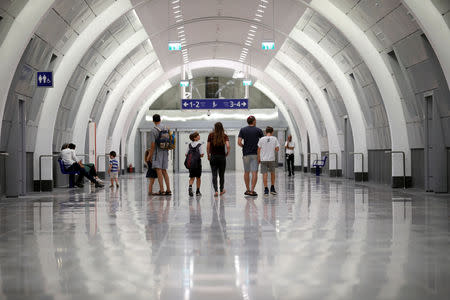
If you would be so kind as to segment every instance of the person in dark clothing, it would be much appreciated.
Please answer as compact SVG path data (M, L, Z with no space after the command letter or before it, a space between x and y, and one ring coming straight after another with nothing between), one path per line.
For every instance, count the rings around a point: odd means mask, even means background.
M285 151L287 164L289 176L294 175L294 152L295 144L292 140L292 136L290 134L285 144Z
M221 122L217 122L214 126L214 130L209 134L207 142L207 154L210 164L212 172L213 182L213 186L215 191L214 196L218 196L219 192L217 184L217 174L219 174L220 182L220 195L222 195L226 192L224 188L224 176L226 165L226 155L227 157L230 151L229 137L225 134L223 126Z
M244 179L246 187L245 195L253 196L257 196L257 194L254 190L257 182L258 162L257 158L258 144L260 138L264 136L263 131L259 128L256 127L256 120L254 116L249 116L247 119L248 126L241 129L238 136L238 144L243 150L244 175ZM250 187L250 172L252 175L252 181Z

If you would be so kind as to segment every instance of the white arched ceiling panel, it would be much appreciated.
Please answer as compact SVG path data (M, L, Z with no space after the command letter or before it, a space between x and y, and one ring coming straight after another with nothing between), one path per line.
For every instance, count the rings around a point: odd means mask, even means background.
M126 119L129 115L130 111L135 103L141 96L151 83L164 74L163 69L159 67L154 70L146 77L138 85L132 92L128 98L126 99L115 125L112 137L112 142L111 146L107 148L108 133L112 116L115 109L112 105L108 108L105 104L105 110L102 114L97 131L97 153L105 153L108 151L119 149L120 141L123 132L117 130L117 126L123 130L126 122ZM104 171L104 164L99 164L99 171ZM108 123L105 122L108 117L109 119ZM108 116L104 117L105 113Z
M341 96L347 110L351 124L354 137L354 152L364 153L364 160L365 172L367 171L368 161L366 122L363 115L358 99L349 81L331 56L318 44L302 31L295 28L290 34L290 38L299 44L316 58L321 64L328 74L333 80ZM354 166L358 166L356 162Z
M321 154L320 136L309 107L306 102L305 97L300 94L297 89L284 79L283 75L273 68L269 66L265 71L266 73L281 85L291 96L294 100L299 110L303 115L303 119L310 138L311 152Z
M136 80L136 77L143 72L152 65L157 63L157 58L154 52L151 54L146 56L123 76L111 94L106 100L97 128L97 140L102 142L97 143L97 153L101 154L105 153L105 144L103 141L107 139L108 130L109 126L114 114L115 109L119 104L124 94L131 83ZM85 138L86 134L87 133L80 130L74 133L74 135L81 135ZM102 164L100 164L100 168L103 169Z
M35 169L34 180L39 179L39 159L40 155L45 155L52 154L52 149L53 135L58 109L66 87L73 73L83 57L90 47L108 26L132 8L131 4L129 0L119 0L110 6L92 21L89 25L78 37L62 59L54 75L54 87L48 91L44 99L38 124L38 128L36 138L36 145L34 155L34 171ZM42 166L42 179L47 180L52 180L52 169L50 161L46 160Z
M389 69L380 54L363 31L345 14L328 0L313 0L310 4L312 8L323 16L331 23L343 33L346 37L359 52L364 61L369 68L382 96L386 112L389 120L389 124L392 142L392 150L404 152L406 157L406 175L411 177L411 155L406 125L406 121L399 92ZM392 155L392 176L403 176L403 163L400 155Z
M86 112L91 112L95 102L95 100L107 78L122 60L136 47L148 38L147 34L143 28L130 37L128 40L123 43L110 55L97 72L87 88L81 101L75 118L73 136L73 142L77 145L83 145L85 142L85 135L89 119L89 114Z
M22 56L34 32L42 18L50 8L54 1L55 0L42 0L40 1L28 1L13 22L9 30L7 35L0 46L0 56L2 60L0 64L0 116L2 121L9 90L16 70ZM2 122L0 122L0 135L2 131Z
M123 137L123 131L128 132L128 128L124 127L125 120L132 118L136 121L134 117L141 106L132 102L128 102L127 105L135 108L135 112L130 112L119 118L123 121L114 124L115 128L114 127L113 140L112 147L117 148L121 140L114 137ZM197 61L190 64L190 70L205 68L218 67L232 69L238 69L243 66L239 63L233 61L223 60L205 60L201 61ZM285 98L288 106L297 115L301 116L305 112L297 110L297 105L298 96L293 96L292 94L288 94ZM320 143L317 132L311 134L311 149L320 155ZM266 74L253 68L250 70L254 76L260 80L271 81L270 77ZM181 71L179 67L173 69L165 74L164 80L169 79L179 74ZM315 130L315 126L310 124L306 124L309 128ZM271 85L279 85L276 81L272 80ZM147 95L143 93L142 97L145 101ZM285 116L288 121L290 119L289 114ZM150 86L146 91L153 91ZM134 143L130 140L129 144ZM279 106L283 106L282 102ZM293 87L291 85L291 92Z
M285 65L289 69L299 78L316 102L316 103L323 118L327 133L328 139L329 153L336 153L339 158L342 150L341 148L338 136L338 132L335 120L332 114L327 100L318 86L307 72L297 62L282 51L278 51L275 58ZM341 167L340 160L335 161L336 157L329 157L330 161L330 165L335 165L336 162L339 170Z
M417 0L403 0L404 4L407 6L414 16L430 42L440 62L441 66L446 78L447 84L450 88L450 56L449 52L450 46L450 29L443 17L431 1Z

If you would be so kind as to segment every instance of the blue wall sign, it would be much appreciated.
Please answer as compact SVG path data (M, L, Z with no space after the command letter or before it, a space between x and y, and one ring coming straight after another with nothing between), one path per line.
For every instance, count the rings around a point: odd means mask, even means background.
M248 104L248 99L181 99L181 106L182 110L201 110L222 109L249 109Z
M53 72L37 72L37 87L53 87Z

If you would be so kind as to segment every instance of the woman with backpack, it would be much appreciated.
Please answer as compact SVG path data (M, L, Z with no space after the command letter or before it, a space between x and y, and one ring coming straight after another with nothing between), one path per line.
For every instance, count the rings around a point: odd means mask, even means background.
M212 173L213 186L215 191L214 196L218 196L219 192L217 184L217 174L219 174L220 182L220 195L222 195L226 192L224 188L224 176L226 165L226 155L227 157L230 151L229 137L225 134L223 126L221 122L217 122L214 126L214 130L209 134L207 142L207 151L208 159L210 162Z
M196 196L200 196L201 175L202 171L201 159L204 155L204 153L202 145L199 141L201 137L197 131L189 135L191 141L188 146L186 153L185 166L189 171L189 196L192 197L193 195L192 185L195 179L197 180Z

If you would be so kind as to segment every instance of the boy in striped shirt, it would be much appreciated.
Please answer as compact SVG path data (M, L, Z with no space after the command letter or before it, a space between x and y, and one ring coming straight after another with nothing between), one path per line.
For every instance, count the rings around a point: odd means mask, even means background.
M114 181L116 182L116 186L117 188L119 187L118 180L118 166L119 164L117 159L116 158L116 153L115 151L111 151L109 154L110 158L109 165L108 173L110 176L111 183L110 188L114 187Z

